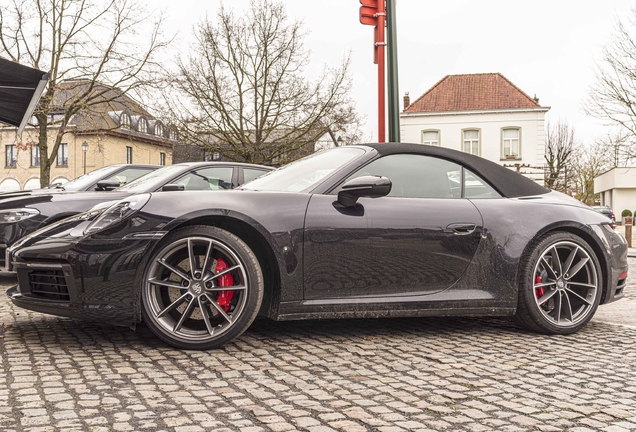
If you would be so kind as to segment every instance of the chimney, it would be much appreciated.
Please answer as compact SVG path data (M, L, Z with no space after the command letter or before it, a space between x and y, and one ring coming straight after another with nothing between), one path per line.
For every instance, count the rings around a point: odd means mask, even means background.
M404 111L410 104L410 99L409 92L405 92L404 99L403 97L404 107Z
M535 94L533 99L536 104L538 105L539 103L539 98L535 95L537 94Z

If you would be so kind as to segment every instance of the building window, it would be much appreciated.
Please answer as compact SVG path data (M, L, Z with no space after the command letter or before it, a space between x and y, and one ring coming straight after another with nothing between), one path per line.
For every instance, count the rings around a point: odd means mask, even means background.
M4 165L8 168L15 168L17 163L16 146L14 145L6 145L5 147L6 165Z
M521 157L520 136L520 128L509 128L505 129L502 129L502 158L512 158L517 159Z
M205 151L204 154L204 161L215 161L220 159L220 153L218 152Z
M35 146L31 147L31 167L39 167L40 165L40 153L39 148L38 146Z
M439 138L440 132L437 130L430 130L428 131L422 131L422 144L428 145L439 146L440 144Z
M138 131L142 133L147 133L148 131L148 124L146 119L141 117L139 118L138 127Z
M161 123L157 122L156 124L155 122L155 135L159 136L163 136L163 127Z
M61 143L58 149L57 156L56 161L57 159L57 166L60 167L64 167L68 166L68 144L64 143Z
M129 146L127 146L126 149L126 163L128 164L132 164L133 162L133 148Z
M130 117L127 113L122 113L120 116L120 127L130 129L131 120Z
M176 141L178 137L177 132L174 128L171 128L169 132L169 138L170 140L174 140Z
M159 163L161 166L165 166L165 153L161 152L160 153L160 159Z
M474 155L479 156L480 154L480 130L476 129L472 129L468 130L463 130L463 151Z

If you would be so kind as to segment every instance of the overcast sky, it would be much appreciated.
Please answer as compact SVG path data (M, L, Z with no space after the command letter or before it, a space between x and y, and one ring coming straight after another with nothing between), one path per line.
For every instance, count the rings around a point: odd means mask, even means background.
M574 126L580 140L587 144L606 131L599 121L585 116L581 105L594 79L594 67L601 59L603 45L609 43L617 18L629 16L636 2L625 0L590 1L538 0L527 2L504 0L395 0L397 9L400 103L402 109L402 95L408 90L413 101L447 74L500 72L527 94L539 97L541 105L552 107L547 115L548 120L565 119ZM358 18L359 0L284 0L290 17L301 19L309 33L305 43L312 53L312 67L321 69L324 64L339 63L347 52L352 51L353 97L358 103L358 110L368 118L364 130L368 139L377 141L377 66L373 64L373 27L360 25ZM182 43L188 41L193 26L207 15L213 19L221 2L217 0L158 0L167 13L166 31L178 31ZM229 0L224 3L239 11L248 7L249 0Z

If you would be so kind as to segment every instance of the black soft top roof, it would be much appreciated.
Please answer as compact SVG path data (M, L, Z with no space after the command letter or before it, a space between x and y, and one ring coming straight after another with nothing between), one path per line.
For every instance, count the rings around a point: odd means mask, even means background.
M455 150L428 145L399 143L379 143L377 144L365 144L365 146L374 148L382 155L397 153L410 153L434 156L452 161L461 164L483 178L503 196L510 198L547 194L550 190L523 176L509 169L483 158Z

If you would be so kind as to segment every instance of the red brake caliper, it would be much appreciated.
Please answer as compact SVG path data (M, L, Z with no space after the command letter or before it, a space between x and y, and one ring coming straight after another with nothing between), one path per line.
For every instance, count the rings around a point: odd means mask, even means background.
M233 297L234 290L223 290L225 291L220 291L217 300L218 305L226 312L230 309L230 303ZM219 277L217 286L224 287L229 287L234 285L233 275L229 274ZM229 267L224 259L218 258L215 270L216 274L220 273L228 269Z
M537 299L541 298L545 293L545 289L544 287L540 287L535 289L535 294ZM542 279L541 276L537 275L535 278L535 283L538 284L542 283Z

